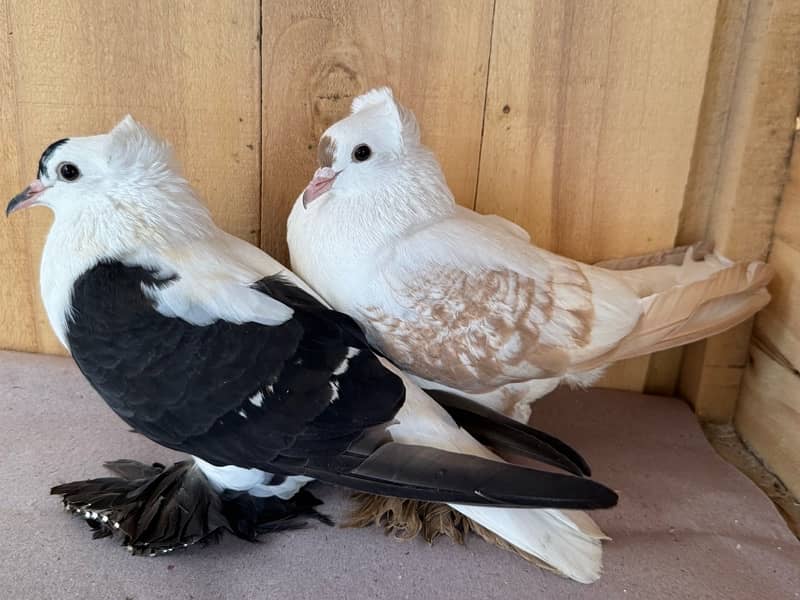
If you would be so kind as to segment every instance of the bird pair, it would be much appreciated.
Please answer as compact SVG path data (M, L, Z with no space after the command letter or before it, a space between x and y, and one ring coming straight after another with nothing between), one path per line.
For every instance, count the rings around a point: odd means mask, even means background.
M60 140L43 151L36 180L8 204L7 214L32 205L48 205L56 215L43 252L40 285L50 324L89 382L126 423L155 442L195 457L167 468L118 461L110 466L119 476L55 487L70 508L89 519L99 537L120 530L133 551L155 554L212 537L227 529L246 539L318 515L316 498L300 488L313 478L371 494L446 504L495 538L566 576L587 583L600 577L603 533L582 510L614 506L617 494L588 478L589 469L579 454L558 440L526 426L530 403L563 381L587 386L609 362L700 339L749 317L768 301L769 268L761 263L739 264L691 248L591 267L535 248L523 230L499 217L479 215L456 205L434 156L421 144L415 119L384 87L354 99L351 115L327 129L318 149L320 167L289 215L288 239L296 275L258 249L220 230L175 164L168 147L128 116L106 135ZM528 456L570 472L562 474L504 462L496 452Z

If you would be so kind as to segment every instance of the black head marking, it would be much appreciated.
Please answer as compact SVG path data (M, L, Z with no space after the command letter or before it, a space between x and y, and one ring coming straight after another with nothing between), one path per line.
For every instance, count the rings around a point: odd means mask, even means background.
M47 175L47 166L46 164L50 157L57 148L67 142L69 138L65 138L56 141L51 144L45 149L40 158L38 168L38 177L41 178Z

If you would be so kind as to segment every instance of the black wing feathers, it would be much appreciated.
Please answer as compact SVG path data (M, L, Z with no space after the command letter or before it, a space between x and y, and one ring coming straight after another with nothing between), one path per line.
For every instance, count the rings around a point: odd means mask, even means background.
M368 349L361 330L349 317L326 308L311 296L278 278L268 278L254 284L255 288L290 304L295 316L282 324L269 327L254 323L235 324L221 320L201 327L178 318L165 317L156 311L142 288L169 285L172 278L158 278L151 270L104 261L80 277L73 288L73 315L67 333L72 354L84 374L112 408L135 429L165 446L196 454L213 463L265 468L280 456L302 457L311 454L338 455L368 428L390 421L404 402L404 388L399 378L384 368Z
M219 321L203 326L159 314L143 289L171 285L175 278L160 277L148 270L105 261L82 275L73 286L73 314L66 331L72 354L84 374L114 410L132 427L163 445L196 455L216 465L231 465L287 474L303 474L363 491L415 499L506 506L591 508L611 506L617 501L615 493L591 481L434 449L387 442L386 428L405 402L405 389L401 379L383 366L371 349L358 325L347 316L329 309L301 290L276 276L253 283L253 287L293 308L293 317L277 326Z
M300 288L294 285L279 275L274 275L263 279L253 284L254 288L291 307L296 311L295 318L307 329L317 329L326 333L328 337L348 346L363 349L371 349L363 331L354 319L343 313L328 309L312 296ZM326 330L322 330L323 324L327 324Z
M565 470L577 475L591 476L590 466L579 453L564 442L544 432L520 423L467 398L439 390L426 390L438 403L446 409L458 424L487 446L516 453Z

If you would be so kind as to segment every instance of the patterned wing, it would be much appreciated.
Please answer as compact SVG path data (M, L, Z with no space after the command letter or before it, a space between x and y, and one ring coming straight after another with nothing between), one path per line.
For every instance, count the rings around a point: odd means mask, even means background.
M594 314L591 284L578 263L561 259L542 271L542 277L527 276L507 268L461 270L451 266L434 267L388 284L394 302L363 307L363 317L373 342L402 367L423 378L477 393L510 382L561 374L571 364L570 353L585 347L591 343Z

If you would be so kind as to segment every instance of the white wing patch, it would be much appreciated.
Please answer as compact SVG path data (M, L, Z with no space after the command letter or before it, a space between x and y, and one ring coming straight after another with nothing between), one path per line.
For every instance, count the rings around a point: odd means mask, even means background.
M249 402L253 405L257 407L263 406L264 396L263 392L259 391L256 394L249 398Z
M253 284L266 276L271 275L278 264L254 246L248 251L242 248L246 243L218 230L218 235L209 240L197 243L188 248L178 247L167 255L155 257L145 255L133 257L133 264L149 266L158 271L175 276L167 285L159 287L143 286L143 291L154 302L156 310L164 316L182 319L194 325L205 326L220 320L238 324L251 322L267 326L280 325L293 317L293 310L281 302L254 288Z
M212 486L218 491L229 489L237 491L246 491L264 483L268 483L272 479L272 475L256 469L246 469L234 466L225 466L219 467L211 464L195 456L193 458L197 466L208 479Z
M339 385L338 381L334 380L329 382L332 392L330 402L331 404L338 400L339 396Z
M349 347L346 357L342 361L336 368L333 372L333 376L339 376L345 373L349 367L349 361L360 353L359 349L353 347Z
M250 285L236 282L212 282L204 281L202 285L193 285L191 281L182 278L162 288L143 286L145 293L154 301L156 310L165 317L180 318L197 326L206 326L219 320L227 321L238 324L249 322L270 326L280 325L290 319L293 314L292 309L271 297L250 287Z

